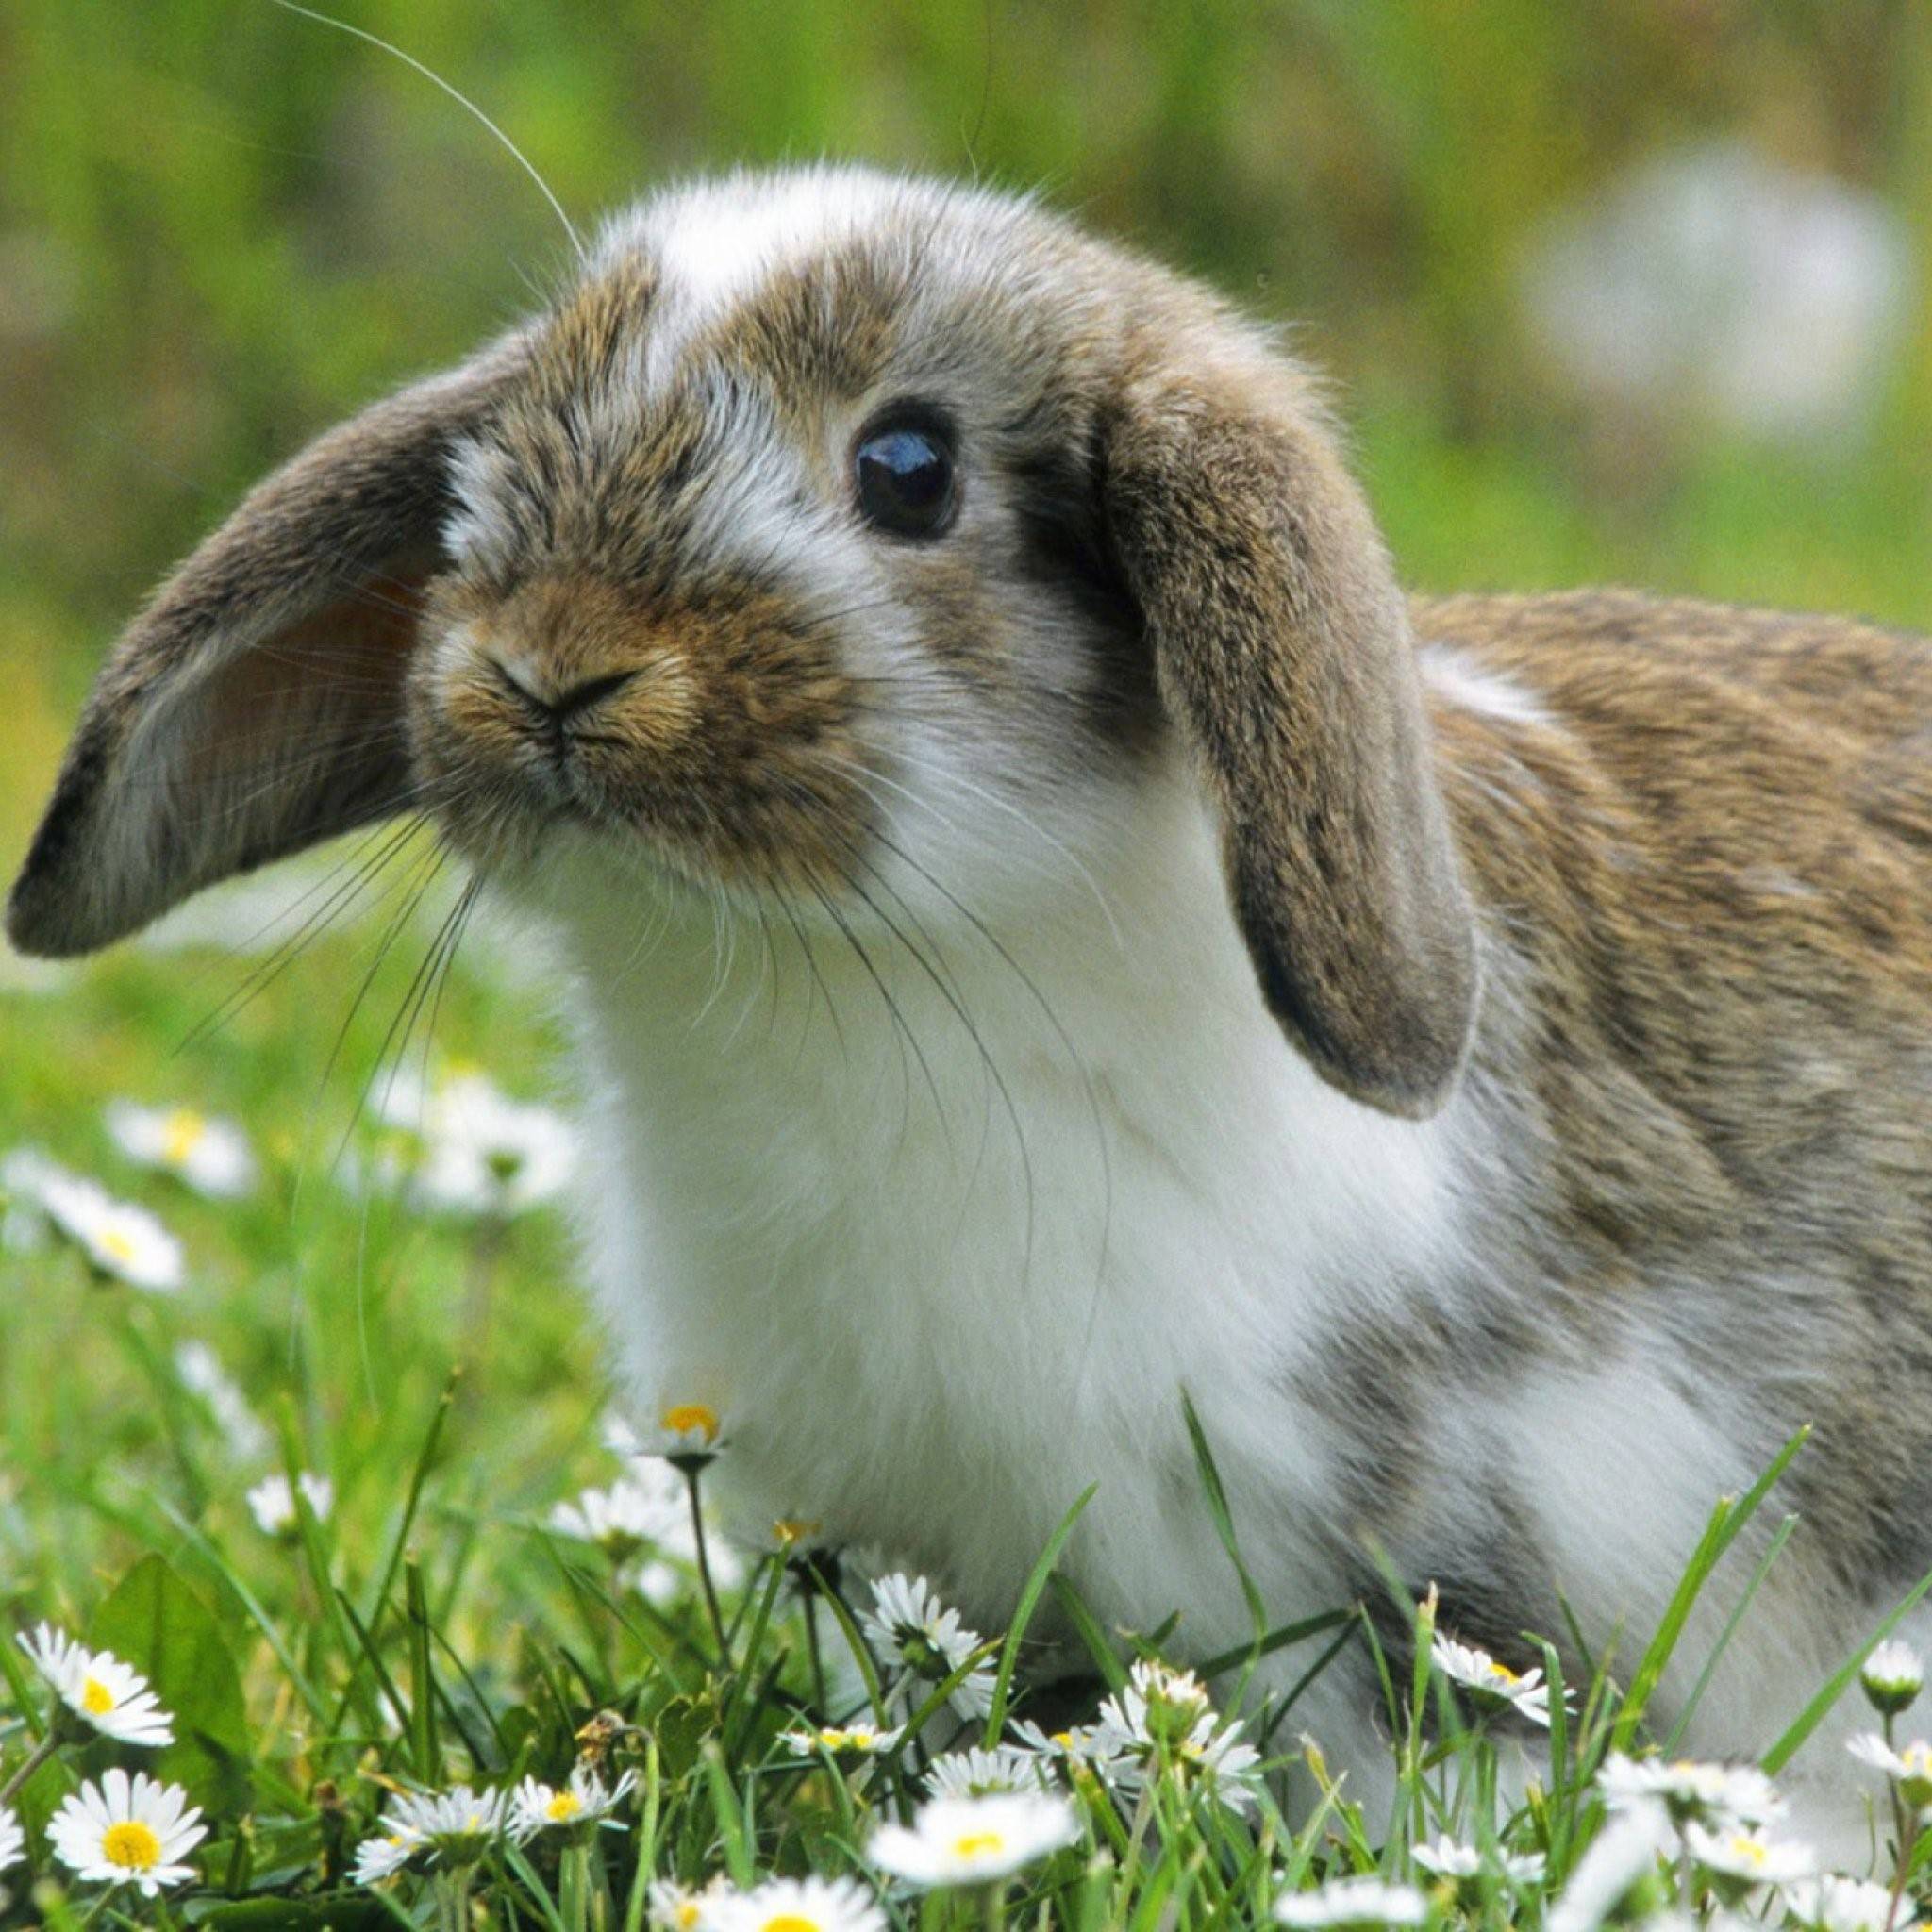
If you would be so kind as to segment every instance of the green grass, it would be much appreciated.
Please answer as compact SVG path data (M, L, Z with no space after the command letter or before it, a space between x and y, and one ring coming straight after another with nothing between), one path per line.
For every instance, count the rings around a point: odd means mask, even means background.
M348 1018L375 927L326 935L220 1027L204 1027L248 970L221 953L125 951L53 985L8 992L9 1078L0 1086L0 1149L28 1141L162 1214L189 1249L190 1283L171 1298L106 1284L57 1241L0 1254L0 1578L9 1628L48 1617L145 1669L175 1715L180 1741L158 1757L96 1742L63 1746L21 1792L32 1857L0 1925L431 1926L475 1923L571 1931L640 1925L649 1880L853 1874L895 1925L1231 1926L1263 1922L1277 1892L1358 1873L1424 1883L1433 1924L1537 1924L1597 1834L1604 1810L1590 1781L1607 1748L1646 1749L1645 1705L1702 1590L1743 1616L1759 1579L1718 1564L1769 1486L1719 1508L1654 1640L1576 1685L1547 1740L1532 1736L1526 1795L1504 1771L1517 1752L1428 1671L1424 1608L1415 1670L1384 1668L1399 1796L1392 1816L1363 1813L1280 1699L1250 1706L1245 1734L1317 1799L1283 1815L1269 1789L1245 1816L1213 1803L1176 1757L1137 1793L1074 1777L1080 1840L1002 1885L920 1894L873 1870L866 1848L877 1824L915 1810L933 1752L997 1738L1000 1720L955 1725L937 1680L919 1685L933 1722L866 1773L798 1761L776 1741L785 1726L866 1716L874 1660L854 1649L867 1592L828 1564L809 1607L776 1557L722 1593L723 1645L691 1570L663 1607L619 1585L601 1555L545 1527L552 1505L619 1473L603 1442L603 1348L575 1293L563 1230L544 1212L507 1223L436 1217L344 1189L330 1165L384 1039L414 960L400 959ZM619 1822L587 1845L494 1845L467 1877L414 1871L375 1892L347 1884L348 1864L392 1792L539 1776L559 1784L594 1734L608 1773L637 1779ZM42 1834L78 1777L150 1762L208 1808L195 1881L153 1903L64 1878ZM254 1198L217 1204L120 1159L100 1123L112 1096L192 1104L245 1122L267 1168ZM506 1079L543 1066L555 1045L527 996L465 969L438 1013L438 1057L482 1058ZM1217 1699L1230 1707L1261 1653L1283 1653L1302 1674L1374 1635L1352 1607L1255 1602L1255 1645L1211 1662ZM1011 1633L987 1633L1001 1710L1028 1714L1026 1621L1049 1595L1095 1645L1097 1668L1118 1682L1123 1634L1098 1631L1046 1550ZM276 1542L255 1527L243 1491L271 1467L325 1471L339 1486L334 1513ZM174 1367L183 1341L211 1347L268 1427L273 1447L242 1457ZM1410 1851L1440 1833L1546 1859L1541 1884L1431 1880ZM47 1700L11 1651L0 1687L0 1782L23 1766L47 1716ZM1643 1880L1710 1907L1725 1883L1682 1859ZM1197 1427L1203 1502L1237 1565L1241 1542ZM1779 1764L1814 1711L1765 1750Z

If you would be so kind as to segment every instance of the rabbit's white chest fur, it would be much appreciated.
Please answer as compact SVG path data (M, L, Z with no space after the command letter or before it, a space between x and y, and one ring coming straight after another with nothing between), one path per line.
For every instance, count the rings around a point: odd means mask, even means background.
M1098 1486L1064 1563L1104 1622L1148 1629L1179 1608L1179 1645L1198 1657L1245 1640L1246 1611L1204 1506L1180 1409L1183 1389L1197 1405L1229 1491L1244 1555L1277 1622L1331 1607L1376 1587L1363 1539L1378 1541L1411 1576L1458 1584L1507 1627L1535 1624L1556 1582L1589 1629L1650 1628L1719 1491L1750 1478L1750 1457L1674 1395L1641 1343L1519 1372L1501 1339L1463 1380L1405 1380L1407 1337L1477 1327L1515 1289L1491 1244L1507 1120L1469 1088L1428 1123L1398 1122L1334 1093L1282 1041L1227 919L1210 827L1184 783L1137 803L1130 859L1061 895L1059 923L1000 936L1032 988L985 942L956 927L919 940L951 995L875 926L858 928L869 969L835 936L814 935L815 977L792 935L675 916L642 931L637 906L564 886L554 901L574 964L591 1118L590 1269L642 1406L702 1399L729 1419L728 1483L754 1516L800 1515L928 1571L982 1628L998 1628L1055 1525L1088 1484ZM1745 1630L1702 1715L1712 1746L1761 1745L1794 1657L1824 1667L1831 1643L1792 1601ZM1373 1688L1331 1672L1302 1718L1345 1761L1374 1765Z

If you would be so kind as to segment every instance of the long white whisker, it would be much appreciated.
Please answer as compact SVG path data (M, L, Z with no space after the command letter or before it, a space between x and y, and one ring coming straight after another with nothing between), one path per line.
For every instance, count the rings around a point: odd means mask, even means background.
M496 140L528 175L560 223L579 261L584 259L586 251L579 236L561 205L534 166L503 129L461 92L418 59L381 37L292 0L272 0L275 5L370 43L395 58L438 87L470 113Z

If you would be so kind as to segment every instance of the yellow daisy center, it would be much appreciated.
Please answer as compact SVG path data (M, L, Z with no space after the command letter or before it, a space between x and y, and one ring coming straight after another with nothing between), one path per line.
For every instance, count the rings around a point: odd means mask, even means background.
M954 1840L952 1848L955 1856L963 1858L972 1858L999 1852L1004 1846L1004 1835L996 1831L978 1831L958 1836Z
M823 1526L821 1521L791 1518L780 1518L773 1525L774 1538L782 1547L788 1548L820 1530ZM715 1434L715 1417L711 1430L707 1437L708 1442Z
M101 1843L102 1856L109 1863L123 1869L139 1872L150 1870L160 1861L161 1846L156 1834L148 1824L137 1819L115 1823L104 1833Z
M1754 1866L1762 1866L1767 1856L1767 1847L1754 1839L1737 1834L1730 1840L1729 1849L1734 1856Z
M663 1426L668 1430L680 1435L694 1431L699 1433L708 1447L716 1441L719 1431L719 1418L712 1408L701 1402L672 1406L664 1410L660 1419Z
M1063 1730L1052 1734L1051 1741L1063 1750L1073 1749L1074 1740L1071 1731Z
M778 1913L762 1921L760 1932L824 1932L820 1922L795 1913Z
M192 1109L182 1108L171 1112L164 1123L162 1146L163 1158L166 1162L178 1165L187 1159L207 1133L207 1124L204 1118Z
M110 1690L96 1677L90 1675L84 1679L79 1699L82 1709L90 1716L97 1717L107 1714L114 1708L115 1699Z
M703 1915L703 1907L695 1900L683 1900L675 1907L672 1914L673 1922L678 1932L693 1932L700 1923Z
M1505 1685L1515 1685L1521 1681L1521 1675L1500 1662L1491 1660L1487 1667L1490 1674L1496 1680Z
M545 1815L552 1823L564 1823L577 1817L583 1809L582 1800L574 1792L563 1790L553 1794L545 1807Z
M119 1228L107 1228L98 1237L101 1249L113 1259L124 1264L131 1263L136 1257L136 1245L130 1235Z

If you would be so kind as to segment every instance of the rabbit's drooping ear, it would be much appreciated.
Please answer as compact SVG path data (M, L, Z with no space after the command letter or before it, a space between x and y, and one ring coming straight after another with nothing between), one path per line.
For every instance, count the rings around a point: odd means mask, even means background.
M123 636L93 687L7 911L8 935L23 951L53 957L88 951L127 934L201 887L406 807L410 790L403 730L403 688L422 583L439 567L450 445L490 409L509 358L502 347L477 362L397 393L325 436L254 490L229 519L189 557Z
M1127 380L1103 435L1104 495L1113 543L1151 640L1161 700L1196 749L1217 806L1233 907L1271 1010L1324 1079L1388 1113L1424 1117L1441 1104L1457 1074L1473 1027L1478 983L1474 929L1435 774L1405 606L1378 533L1300 372L1285 359L1245 345L1191 375L1167 358Z

